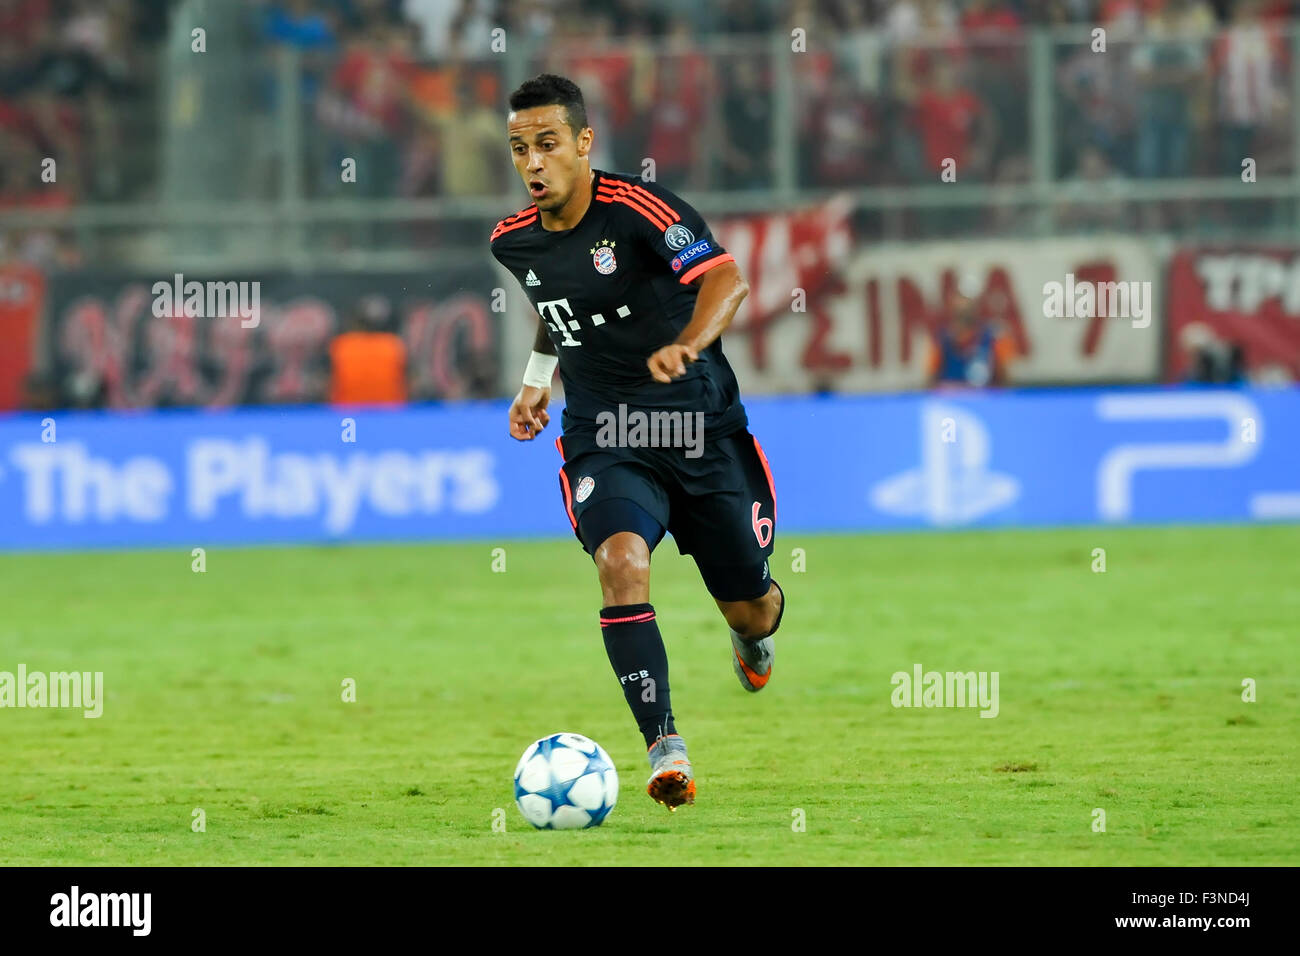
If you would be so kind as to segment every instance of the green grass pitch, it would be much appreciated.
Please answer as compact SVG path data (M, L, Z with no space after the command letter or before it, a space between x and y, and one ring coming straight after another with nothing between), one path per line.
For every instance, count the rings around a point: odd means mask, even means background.
M667 540L656 553L651 595L670 654L672 701L697 771L698 802L671 815L643 793L649 764L601 645L595 572L574 541L322 548L207 549L205 573L192 572L190 550L0 556L0 671L103 670L105 711L97 721L72 710L1 709L0 862L11 865L848 864L1263 865L1300 863L1296 781L1300 771L1300 528L1268 526L1152 528L831 536L779 534L773 573L790 594L772 683L760 695L745 694L732 675L725 627L691 564ZM618 805L602 828L576 832L534 832L513 807L511 771L529 741L560 729L590 735L613 754L623 783ZM1001 713L892 707L890 676L920 663L928 671L998 671ZM1093 548L1105 548L1106 573L1093 573ZM805 549L806 570L791 571L791 549ZM505 573L492 572L494 546L505 548ZM1242 701L1245 678L1256 681L1256 702ZM356 703L342 701L346 678L356 681ZM494 809L504 808L505 832L493 830ZM1094 809L1105 810L1105 832L1094 832ZM196 808L205 814L204 832L191 828Z

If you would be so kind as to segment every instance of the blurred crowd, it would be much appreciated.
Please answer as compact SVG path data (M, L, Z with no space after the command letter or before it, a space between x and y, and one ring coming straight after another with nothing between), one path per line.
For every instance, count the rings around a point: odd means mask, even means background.
M1250 156L1260 177L1292 165L1289 20L1299 3L1289 0L720 0L249 0L239 2L247 38L263 64L265 96L256 101L269 118L277 115L275 50L292 49L300 54L304 189L312 196L424 197L492 195L508 187L511 171L501 137L501 109L523 54L529 75L544 70L566 73L584 87L596 136L596 165L637 172L652 157L658 177L680 189L766 189L778 182L783 131L772 128L781 90L775 61L801 28L808 53L796 59L790 105L799 128L790 158L800 187L888 186L936 182L949 159L959 183L1021 183L1031 178L1028 25L1105 26L1106 53L1095 52L1086 31L1053 47L1055 115L1053 173L1061 185L1059 215L1065 226L1083 230L1131 226L1132 204L1076 201L1120 179L1240 175L1242 158ZM0 209L149 198L160 153L158 55L174 0L0 0ZM1022 225L1016 208L980 212L946 211L935 226L1010 233ZM356 160L358 179L347 193L338 171L343 158ZM46 157L59 164L56 183L40 179Z
M1058 233L1292 225L1293 199L1217 202L1196 198L1134 201L1123 190L1135 180L1242 176L1244 161L1260 181L1292 178L1295 147L1292 59L1300 0L692 0L223 0L202 6L238 44L238 55L193 61L187 33L170 22L181 0L0 0L0 210L68 210L81 204L201 198L210 169L188 169L188 178L163 175L164 157L209 152L215 127L251 160L229 174L248 199L275 200L286 183L298 182L308 198L498 197L518 188L504 143L502 110L512 85L541 71L568 74L583 88L596 137L593 162L598 168L648 173L679 191L772 189L788 181L805 190L962 184L1030 183L1045 158L1054 182L1050 211ZM855 212L850 227L856 239L1038 234L1043 203L982 204ZM929 370L934 383L995 384L1006 379L1015 354L997 329L955 307L954 320L933 342ZM45 269L116 262L117 233L65 227L0 225L0 267L15 258ZM322 221L304 241L313 250L428 249L465 240L465 217L434 222ZM1193 342L1192 377L1219 382L1240 378L1241 347ZM1042 77L1050 80L1050 152L1035 156L1031 121ZM1043 74L1027 31L1055 26ZM102 381L65 387L74 402L97 403ZM301 139L283 136L286 102L297 101ZM228 111L203 111L200 89L218 91ZM373 348L394 380L397 350ZM355 181L339 175L346 159L356 163ZM188 134L190 153L168 149ZM474 387L491 390L489 369Z
M1131 204L1076 201L1118 179L1240 175L1243 156L1252 158L1258 176L1289 169L1291 162L1289 0L831 0L682 2L641 0L278 0L260 5L263 39L304 53L303 89L312 146L306 181L314 195L338 193L340 157L354 157L365 171L363 191L372 196L473 196L497 193L509 182L510 169L499 135L507 82L502 58L492 56L493 30L531 58L528 73L549 70L572 76L584 90L597 134L595 164L634 172L652 157L658 177L685 189L767 189L777 182L781 131L773 129L779 79L773 63L790 30L804 29L808 53L796 60L793 110L799 125L792 170L800 187L888 186L937 182L947 160L961 183L1022 183L1031 177L1028 25L1104 26L1105 53L1096 52L1086 30L1053 46L1055 114L1053 174L1061 184L1061 224L1077 230L1126 228L1139 213ZM977 214L951 209L931 221L936 228L1015 232L1025 214L1006 207Z
M135 199L154 181L157 146L155 110L157 69L155 55L165 33L169 0L0 0L0 209L62 209L81 202ZM75 258L75 247L50 230L0 232L0 260L7 254L38 261Z

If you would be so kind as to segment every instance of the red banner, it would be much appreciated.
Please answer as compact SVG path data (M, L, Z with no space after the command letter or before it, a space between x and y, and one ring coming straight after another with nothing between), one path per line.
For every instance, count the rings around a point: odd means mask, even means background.
M326 400L329 376L328 344L352 316L373 309L391 316L389 324L402 337L407 350L409 389L413 400L477 398L496 394L500 319L489 306L492 275L486 267L476 270L433 267L419 273L270 275L244 283L258 287L259 317L251 326L237 316L226 318L198 317L174 306L172 295L161 308L157 299L172 286L173 276L121 276L78 273L62 274L50 293L45 352L61 404L113 407L208 406L312 403Z
M25 379L31 366L33 344L44 301L45 283L43 276L34 268L20 264L0 265L0 411L18 409L23 397Z
M1015 347L1009 382L1015 385L1154 380L1158 376L1162 310L1159 294L1160 263L1151 242L1126 236L1068 237L1029 240L992 239L975 242L871 243L855 240L850 227L848 202L835 199L817 208L732 219L718 224L718 240L734 257L751 290L724 339L725 350L746 392L797 392L823 388L844 392L919 389L927 384L927 360L934 331L948 320L950 294L965 275L977 283L979 312ZM1075 311L1076 288L1122 290L1120 310L1108 297ZM1060 316L1049 309L1053 287L1071 306Z
M1164 375L1169 382L1185 379L1191 372L1195 349L1210 343L1227 350L1239 345L1244 355L1245 366L1252 378L1300 380L1300 250L1295 248L1219 247L1178 251L1169 264L1167 290L1169 336Z

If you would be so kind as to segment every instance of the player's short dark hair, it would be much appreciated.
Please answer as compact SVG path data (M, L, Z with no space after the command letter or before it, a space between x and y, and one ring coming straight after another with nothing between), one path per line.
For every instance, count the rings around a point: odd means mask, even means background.
M565 107L568 123L575 137L587 126L587 115L583 95L579 87L569 79L553 74L542 74L524 82L509 97L510 108L514 111L542 106L557 105Z

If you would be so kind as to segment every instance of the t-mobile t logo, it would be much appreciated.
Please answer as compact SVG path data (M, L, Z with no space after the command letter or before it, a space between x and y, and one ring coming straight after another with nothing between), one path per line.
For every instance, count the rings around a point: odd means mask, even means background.
M558 300L540 301L536 303L537 310L549 327L561 335L561 340L557 345L573 347L583 344L572 337L571 332L581 329L581 323L575 315L566 297ZM606 317L599 312L590 316L590 325L595 328L606 323ZM619 319L626 319L630 314L630 309L625 305L620 305L615 310L615 316Z
M536 302L537 310L549 326L562 336L562 340L559 344L563 346L581 346L580 342L571 337L569 325L575 331L579 328L579 324L576 320L572 320L573 311L566 298L555 300ZM567 315L569 320L561 317L560 312L562 308Z

